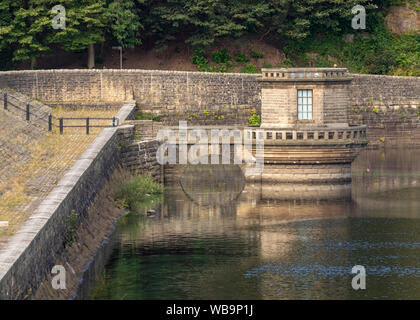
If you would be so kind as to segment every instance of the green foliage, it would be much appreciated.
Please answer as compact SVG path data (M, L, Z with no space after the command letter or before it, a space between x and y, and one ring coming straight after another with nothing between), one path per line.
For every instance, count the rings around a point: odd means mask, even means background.
M137 45L141 43L140 35L139 30L144 27L140 22L140 18L136 11L135 5L134 1L125 0L123 1L117 1L111 2L105 11L106 19L110 25L110 33L112 36L118 43L118 44L124 48L132 48Z
M50 52L48 37L51 31L50 28L51 23L48 17L47 1L18 1L6 0L1 2L0 7L0 49L11 47L13 53L12 57L12 61L18 61L33 60L32 67L35 67L35 59L45 55Z
M66 8L66 28L55 30L50 38L50 42L59 44L63 49L71 51L78 51L86 49L91 44L100 43L105 40L104 33L106 26L105 0L88 0L81 2L75 2L71 0L67 0L60 3Z
M250 56L253 58L260 59L264 57L264 53L256 51L251 51Z
M136 212L141 206L142 202L144 202L147 198L146 193L150 196L158 196L163 194L163 186L157 183L149 176L134 175L127 178L122 181L116 188L114 195L115 200L128 209L132 212Z
M65 235L64 236L64 245L67 247L71 247L74 242L76 239L76 235L79 222L79 214L74 210L72 210L70 214L67 218L67 231Z
M257 68L254 64L250 63L251 64L247 64L247 65L242 67L240 71L242 73L259 73L258 69Z
M231 57L227 49L222 49L219 51L214 51L211 57L212 61L217 63L217 65L208 65L208 59L204 55L204 49L200 48L196 48L194 56L191 57L191 62L196 65L200 71L209 72L229 72L234 64L230 61Z
M264 60L263 68L272 68L272 66L269 62L265 61Z
M298 41L287 41L284 48L284 52L291 62L300 65L299 61L305 61L303 56L305 52L317 53L318 55L314 62L316 67L330 67L334 65L335 61L329 59L333 56L339 60L339 64L348 67L350 72L359 73L384 74L418 76L420 75L420 35L415 33L402 35L396 35L387 30L383 24L382 20L378 18L378 24L373 27L373 31L368 36L359 34L356 35L353 43L344 42L340 36L331 34L327 35L319 35ZM289 58L294 56L294 62Z
M208 64L208 60L205 58L204 54L204 50L201 48L197 48L196 50L195 48L195 53L190 59L193 64L197 65L198 69L201 71L206 71L206 70L208 67L207 62Z
M261 122L261 118L260 117L257 113L256 109L254 107L251 111L251 115L248 119L248 124L251 126L260 126Z
M218 51L214 51L211 56L211 60L216 63L221 64L226 63L231 60L231 57L228 50L225 48L222 49Z
M250 61L249 57L247 55L240 51L236 54L235 61L239 63L239 64L243 64Z
M0 5L0 69L12 68L14 63L31 60L34 68L37 58L50 55L58 48L70 51L81 51L96 44L119 45L125 48L132 48L146 41L164 51L170 41L184 41L196 50L191 60L201 71L214 72L231 72L234 63L247 64L249 57L239 51L232 62L228 50L224 49L212 53L210 57L205 55L204 49L220 40L234 39L246 34L256 34L280 44L286 56L281 65L288 67L307 65L306 52L318 53L314 66L332 66L336 63L348 67L351 72L420 76L420 35L416 33L404 35L393 35L383 26L384 14L390 5L401 5L404 0L342 0L245 0L241 1L213 0L163 0L159 1L145 0L88 0L82 1L64 0L59 3L66 8L66 30L53 30L51 20L54 16L50 9L58 3L52 0L1 0ZM355 32L351 27L351 20L354 15L350 9L355 5L363 5L367 10L367 30ZM345 43L342 39L342 34L355 33L354 43ZM251 50L250 58L261 59L265 54ZM254 68L250 64L242 67L243 72L255 72ZM416 8L416 0L408 0L408 6ZM94 51L90 50L91 58Z
M183 1L177 0L167 1L147 1L145 4L145 30L149 30L156 38L157 43L163 43L181 37L192 46L204 47L213 44L218 39L225 37L237 38L247 32L255 32L262 24L261 20L267 12L269 5L265 1L238 1L214 0L210 1L206 0L187 0Z
M160 121L166 115L154 115L150 113L146 113L141 110L138 110L135 115L135 119L138 120L147 120Z

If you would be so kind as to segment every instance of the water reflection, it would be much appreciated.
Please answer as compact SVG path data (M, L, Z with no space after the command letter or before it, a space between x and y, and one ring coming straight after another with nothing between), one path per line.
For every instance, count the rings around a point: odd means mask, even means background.
M112 299L355 299L420 298L420 217L418 180L420 176L420 163L415 160L420 151L388 151L387 154L374 151L360 155L353 166L353 186L346 185L313 187L290 185L274 185L244 184L241 175L235 174L237 169L228 167L186 171L181 185L166 186L165 200L158 210L159 214L153 218L147 218L141 213L128 216L123 219L116 233L117 248L106 266L106 271L94 289L92 298ZM367 290L354 291L351 286L351 268L355 265L364 265L367 271ZM307 196L320 191L334 194L333 200L320 200L315 196ZM367 166L371 169L369 175L365 171Z

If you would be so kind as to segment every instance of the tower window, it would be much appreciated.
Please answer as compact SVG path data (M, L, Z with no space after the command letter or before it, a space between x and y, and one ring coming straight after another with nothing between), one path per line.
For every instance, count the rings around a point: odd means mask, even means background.
M299 88L298 93L298 120L310 120L313 118L312 115L312 103L313 91L311 90L300 90Z

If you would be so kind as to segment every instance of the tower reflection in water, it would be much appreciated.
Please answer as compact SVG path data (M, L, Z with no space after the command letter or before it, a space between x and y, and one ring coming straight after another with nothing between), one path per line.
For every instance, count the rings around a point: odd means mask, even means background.
M166 185L164 199L155 217L148 217L142 212L125 216L116 233L118 241L117 249L108 264L104 283L95 290L94 298L165 299L355 299L420 298L420 172L419 151L405 150L385 153L373 150L368 152L371 163L369 176L363 173L366 168L365 157L359 157L353 165L351 189L349 185L246 184L238 167L230 166L192 166L186 169L181 181ZM351 286L351 268L356 265L367 266L367 290L353 290Z
M296 266L303 268L301 272L316 272L316 264L307 262L317 255L314 251L309 256L304 253L305 244L313 240L318 241L325 237L316 223L314 228L308 228L305 221L340 219L348 217L352 213L351 184L289 184L245 183L240 168L233 165L188 166L179 182L167 187L168 191L162 209L162 216L168 218L158 224L166 230L160 229L155 235L162 234L179 243L180 238L190 242L199 239L226 239L222 242L225 247L217 249L227 254L242 256L239 260L243 274L233 276L229 281L225 269L216 267L212 271L229 282L240 276L248 278L242 285L252 281L255 292L242 297L265 298L277 298L283 296L282 292L289 298L310 298L311 287L316 287L318 298L324 297L320 290L323 282L313 281L303 284L304 278L293 271ZM340 236L345 236L347 226L343 224L340 228ZM302 288L295 291L295 283L301 283ZM341 276L349 271L343 268ZM301 296L304 291L308 296ZM321 259L329 259L325 255ZM170 246L166 238L165 243Z

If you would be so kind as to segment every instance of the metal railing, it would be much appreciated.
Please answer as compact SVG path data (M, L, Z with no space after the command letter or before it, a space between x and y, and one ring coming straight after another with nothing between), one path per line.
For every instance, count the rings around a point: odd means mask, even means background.
M87 117L56 117L41 108L31 104L15 96L0 89L0 99L2 102L4 110L8 110L12 107L24 113L26 121L31 121L32 117L34 117L48 124L48 131L52 131L54 126L55 127L59 128L60 135L64 133L64 128L85 128L87 134L89 134L91 128L100 128L115 127L119 125L119 119L115 117L111 118ZM112 122L108 125L93 124L92 121L105 121L107 120ZM16 102L12 102L10 98L14 99ZM65 121L70 122L70 124L65 124ZM24 105L17 105L20 103Z

